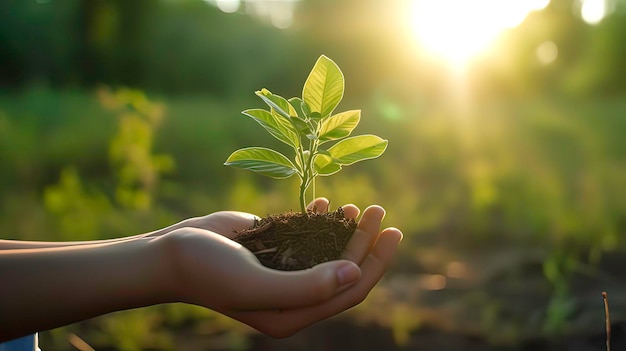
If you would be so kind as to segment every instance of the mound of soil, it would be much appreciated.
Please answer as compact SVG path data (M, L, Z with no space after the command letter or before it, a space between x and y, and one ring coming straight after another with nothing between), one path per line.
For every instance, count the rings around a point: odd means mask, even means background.
M356 223L354 219L346 219L343 210L340 208L334 212L320 213L309 212L305 213L297 212L290 212L274 215L269 215L258 221L249 229L239 232L235 240L254 253L262 264L270 268L286 271L306 269L321 263L339 259L356 228Z

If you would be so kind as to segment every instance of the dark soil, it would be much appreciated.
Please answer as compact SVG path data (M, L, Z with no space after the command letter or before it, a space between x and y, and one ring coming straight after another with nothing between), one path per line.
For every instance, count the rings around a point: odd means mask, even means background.
M239 233L235 240L254 253L263 265L271 268L286 271L306 269L321 263L339 259L356 228L356 223L354 219L345 219L343 210L340 208L334 212L322 213L306 212L308 213L290 212L274 215L269 215L256 222L253 227Z

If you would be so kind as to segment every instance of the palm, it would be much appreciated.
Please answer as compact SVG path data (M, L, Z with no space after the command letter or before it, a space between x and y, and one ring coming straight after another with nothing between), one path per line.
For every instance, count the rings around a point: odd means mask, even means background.
M250 228L258 217L249 213L234 211L220 211L205 216L193 218L188 220L187 226L211 231L221 235L230 239L233 239L238 231Z
M190 303L204 305L240 321L274 337L283 337L291 335L306 326L341 312L361 302L381 277L392 259L402 234L395 227L380 231L384 210L376 205L365 210L359 221L357 228L343 255L342 259L351 261L360 268L361 278L353 285L338 289L335 278L327 275L325 268L345 264L340 261L328 262L304 271L283 272L268 269L255 260L250 252L239 246L233 246L231 240L236 236L236 232L251 227L258 218L254 214L232 211L224 211L190 219L180 223L181 227L191 227L203 230L184 231L187 243L182 257L191 261L181 266L187 267L186 285ZM308 207L322 213L328 210L328 199L318 198ZM359 209L353 205L346 205L342 207L347 218L359 217ZM221 277L215 280L207 279L211 271ZM214 267L229 267L228 271L221 269L215 271Z

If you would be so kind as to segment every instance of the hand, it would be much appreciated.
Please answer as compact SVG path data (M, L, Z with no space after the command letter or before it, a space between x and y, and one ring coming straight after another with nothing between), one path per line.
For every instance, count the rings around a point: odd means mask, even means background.
M142 235L142 237L158 237L169 233L177 229L186 228L196 228L210 231L221 235L230 239L232 239L236 236L236 232L252 227L255 221L259 219L257 216L249 213L234 211L219 211L203 216L191 218L182 221L167 227Z
M370 206L364 212L341 260L323 263L307 270L287 272L274 270L262 266L251 252L230 239L234 237L234 230L249 228L257 217L247 213L226 211L191 219L180 223L189 226L177 229L167 234L174 242L174 266L172 286L177 300L205 306L245 323L262 332L273 337L287 337L309 325L339 313L360 303L382 276L393 257L402 234L398 229L390 228L380 231L380 225L385 213L380 206ZM308 207L327 212L329 201L319 197ZM354 205L346 205L342 207L347 218L357 218L360 210Z

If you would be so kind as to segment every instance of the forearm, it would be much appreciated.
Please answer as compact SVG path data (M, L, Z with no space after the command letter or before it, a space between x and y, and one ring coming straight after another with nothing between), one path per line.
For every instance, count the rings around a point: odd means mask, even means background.
M0 240L0 252L3 250L30 249L55 248L92 245L97 244L107 244L116 243L157 236L164 234L178 228L184 227L190 219L174 224L165 228L150 232L132 236L110 239L103 240L60 242L33 241L11 240Z
M86 241L74 241L70 242L68 241L62 242L31 241L11 240L0 240L0 253L4 250L40 249L53 248L58 248L78 246L86 246L100 244L105 244L118 243L120 242L134 240L145 236L147 234L142 234L134 236L102 240Z
M166 238L152 238L148 237L104 244L38 249L25 249L0 251L0 281L2 285L0 292L0 341L6 340L37 331L50 329L69 324L110 312L139 307L170 301L172 297L169 293L169 271Z

